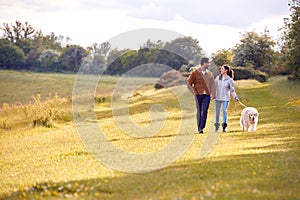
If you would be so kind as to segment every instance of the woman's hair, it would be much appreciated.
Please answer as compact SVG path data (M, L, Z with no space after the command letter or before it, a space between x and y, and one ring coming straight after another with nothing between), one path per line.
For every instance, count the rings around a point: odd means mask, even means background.
M223 65L222 68L223 66L226 71L227 69L227 75L233 79L234 77L234 73L232 69L231 69L229 65ZM221 81L221 76L219 76L219 77Z

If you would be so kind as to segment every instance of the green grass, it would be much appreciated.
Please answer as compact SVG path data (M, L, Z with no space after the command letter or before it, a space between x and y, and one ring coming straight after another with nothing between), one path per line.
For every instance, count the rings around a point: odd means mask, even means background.
M287 81L287 77L282 76L284 77L280 77L272 78L270 80L271 84L270 88L273 95L280 96L283 100L287 102L288 106L293 106L298 108L299 110L300 108L300 86L299 82L295 81Z
M40 73L25 72L0 70L0 87L1 91L0 102L1 107L3 103L15 104L19 103L26 104L31 101L33 96L40 94L43 99L45 99L50 96L54 96L56 92L60 97L70 98L72 94L72 89L74 81L75 75L70 74Z
M60 123L56 128L46 128L42 127L34 128L22 127L6 130L0 129L0 199L4 198L13 199L17 198L40 199L47 197L47 199L75 198L82 199L281 199L298 199L300 195L298 187L300 180L300 123L300 114L297 102L300 97L299 90L300 84L296 82L288 82L283 78L277 77L264 84L251 81L236 81L236 89L241 101L247 105L256 107L259 111L260 115L257 132L242 132L239 123L240 113L243 107L232 100L229 107L229 133L220 133L218 140L211 152L205 158L200 158L201 148L205 141L207 134L195 136L189 148L182 157L172 164L162 169L147 173L139 174L120 172L107 168L99 162L87 151L80 138L73 123ZM142 88L141 95L136 96L129 101L133 121L142 126L148 125L151 121L147 111L150 107L151 101L166 106L167 119L163 129L153 138L133 138L125 134L118 128L114 119L106 114L110 112L108 102L99 103L95 107L99 121L97 122L112 143L121 149L134 152L144 153L156 151L173 140L180 120L177 103L172 98L172 94L155 91L148 87ZM208 124L212 124L211 117L213 109L212 103ZM29 73L28 77L43 76L43 74L33 74ZM6 73L18 73L2 71L2 76ZM51 75L60 79L60 75ZM20 79L26 79L19 74ZM287 85L290 89L284 89ZM1 87L3 82L1 78ZM27 88L29 94L30 88Z
M14 104L26 104L33 100L33 96L40 94L42 99L45 100L49 97L53 97L56 94L61 97L71 99L74 85L74 81L77 75L73 74L68 74L46 73L37 73L22 71L12 71L0 70L0 105L2 106L3 103ZM98 87L96 89L96 94L102 95L110 95L112 89L119 78L111 76L102 76L99 83ZM99 76L95 75L87 76L89 75L81 75L81 77L90 77L86 84L89 84L89 81L100 78Z

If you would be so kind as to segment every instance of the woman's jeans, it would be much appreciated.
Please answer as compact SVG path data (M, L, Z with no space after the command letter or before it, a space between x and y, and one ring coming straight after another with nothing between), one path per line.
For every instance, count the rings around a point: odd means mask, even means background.
M219 124L220 120L219 122L220 110L222 104L223 119L223 123L227 123L227 110L229 103L229 101L223 101L215 100L216 116L216 123Z
M197 112L196 116L197 120L198 132L203 131L203 128L204 130L206 124L207 116L208 111L210 102L210 95L202 95L196 94L198 95L195 95L196 104Z

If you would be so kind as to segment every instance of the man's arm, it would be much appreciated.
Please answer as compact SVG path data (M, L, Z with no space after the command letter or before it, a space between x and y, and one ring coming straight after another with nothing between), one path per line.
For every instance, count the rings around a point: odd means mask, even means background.
M194 73L192 72L188 78L187 81L187 87L192 94L195 95L196 95L195 91L192 85L193 81L194 83L195 76L194 78Z
M195 93L194 89L191 84L187 81L187 86L190 92L194 95L195 95Z

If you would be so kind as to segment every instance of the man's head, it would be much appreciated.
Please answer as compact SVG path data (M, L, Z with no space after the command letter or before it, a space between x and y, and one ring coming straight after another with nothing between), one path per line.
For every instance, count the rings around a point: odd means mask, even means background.
M210 64L209 59L210 58L204 57L202 59L201 57L200 63L203 68L207 69L209 66L209 62Z

